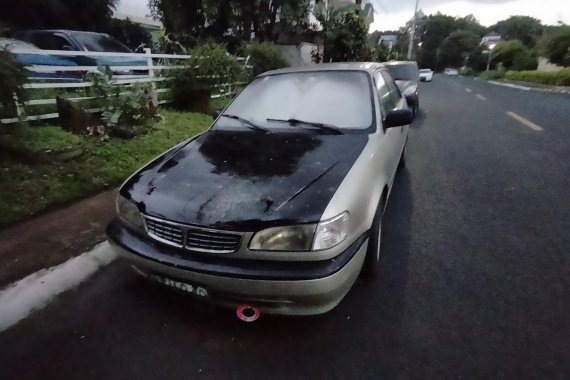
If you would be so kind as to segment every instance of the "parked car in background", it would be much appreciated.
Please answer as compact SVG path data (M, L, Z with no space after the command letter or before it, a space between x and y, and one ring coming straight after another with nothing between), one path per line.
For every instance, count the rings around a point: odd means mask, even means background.
M60 50L69 51L100 52L131 53L130 49L123 44L107 34L80 31L64 30L25 30L13 32L13 37L33 44L43 50ZM93 57L81 56L68 57L81 66L147 66L146 60L135 57L119 57L97 56ZM132 71L130 70L124 71L113 69L113 71L124 73Z
M282 69L262 74L246 87L216 118L210 129L172 148L135 173L120 187L116 209L119 217L107 227L108 238L114 248L135 267L137 272L152 281L189 293L199 299L236 309L253 317L261 312L304 315L325 313L335 307L348 292L362 270L371 276L377 269L380 258L382 220L398 168L405 164L408 129L413 118L412 112L385 67L377 63L340 63Z
M434 72L430 69L423 69L419 70L419 77L420 81L431 82L433 79Z
M0 38L0 49L6 49L14 54L18 62L28 67L31 78L69 80L82 80L83 74L81 71L64 71L44 72L38 71L41 66L68 67L75 67L79 65L75 62L66 58L43 54L32 54L35 52L41 52L41 49L29 43L15 39L5 38ZM36 70L34 72L34 66L36 66Z
M384 63L390 74L406 98L409 106L413 110L414 116L419 108L419 92L418 88L419 74L417 63L414 61L392 61Z
M451 68L447 68L444 70L444 74L448 76L458 76L459 74L457 69Z

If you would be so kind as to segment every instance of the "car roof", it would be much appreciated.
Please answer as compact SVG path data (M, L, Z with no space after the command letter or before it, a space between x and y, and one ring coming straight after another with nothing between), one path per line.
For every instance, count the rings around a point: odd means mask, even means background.
M15 35L21 34L40 33L57 33L72 34L79 33L84 34L103 35L107 35L108 37L108 34L88 31L74 30L62 29L30 29L28 30L19 30L14 32Z
M389 61L387 62L383 62L383 64L387 66L398 65L416 65L417 67L417 62L415 61Z
M265 76L281 74L301 72L333 71L363 71L372 72L377 69L385 66L383 64L375 62L352 62L348 63L333 63L315 64L304 66L291 67L269 71L259 75L261 76Z

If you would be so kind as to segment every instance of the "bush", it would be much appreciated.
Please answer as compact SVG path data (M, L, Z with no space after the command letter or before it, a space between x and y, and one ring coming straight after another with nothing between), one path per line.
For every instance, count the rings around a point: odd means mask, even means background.
M557 30L548 42L545 48L545 52L550 62L563 66L570 66L570 28L568 25Z
M501 79L505 77L505 73L502 71L498 71L493 70L489 71L486 71L482 73L481 72L480 78L486 80L496 80Z
M548 85L565 86L570 86L570 68L569 68L554 72L534 71L508 71L504 77L511 80L528 82Z
M277 45L269 42L251 42L243 44L239 50L239 54L245 57L250 56L249 64L254 67L252 73L254 77L269 70L273 70L289 66L288 62L284 58L281 51Z
M211 42L207 42L194 48L191 53L192 58L189 61L187 67L178 71L175 75L171 87L171 91L173 104L176 108L194 110L202 112L207 112L210 95L220 84L237 82L245 80L245 73L241 64L236 60L234 56L229 55L223 45Z
M14 55L7 51L0 49L0 117L10 117L15 115L16 111L13 95L16 94L20 100L23 100L23 85L27 78L27 72L22 64L17 61Z
M538 66L538 61L535 55L521 41L515 40L500 43L492 52L492 58L493 66L500 62L504 68L508 70L535 70Z
M151 87L149 83L135 83L130 86L126 92L123 87L112 84L112 74L111 70L108 66L99 68L98 72L89 73L87 77L93 83L92 90L95 95L101 98L97 100L102 104L103 110L101 115L101 119L109 128L113 128L126 126L141 125L153 116L150 105L152 100Z

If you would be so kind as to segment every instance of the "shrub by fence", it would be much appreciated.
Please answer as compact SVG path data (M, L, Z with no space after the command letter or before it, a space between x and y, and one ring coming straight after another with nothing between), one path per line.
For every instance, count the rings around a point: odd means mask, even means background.
M570 68L566 68L559 71L550 72L542 71L507 71L505 77L507 79L511 80L528 82L547 85L564 86L570 86Z

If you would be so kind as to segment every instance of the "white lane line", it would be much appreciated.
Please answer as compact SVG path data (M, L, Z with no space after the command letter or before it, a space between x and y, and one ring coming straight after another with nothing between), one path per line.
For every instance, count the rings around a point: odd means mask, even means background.
M476 97L484 101L488 99L487 98L480 94L476 94Z
M51 268L38 271L11 285L4 290L0 292L0 332L9 328L35 311L43 308L57 295L76 286L93 274L101 267L110 263L117 257L107 241L100 244L93 249L60 265Z
M543 131L543 128L538 125L519 115L513 112L508 111L510 112L507 112L507 115L516 120L525 126L535 131Z
M465 88L465 91L469 93L470 93L473 91L469 88Z

